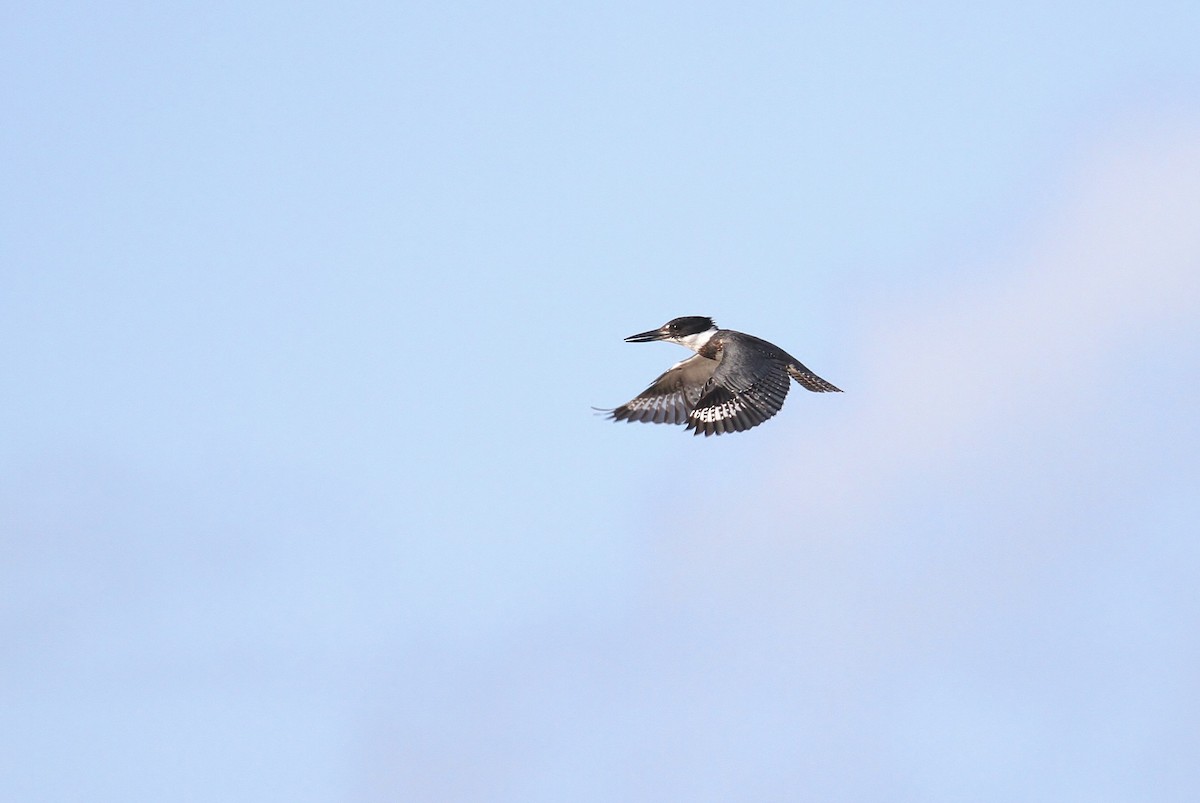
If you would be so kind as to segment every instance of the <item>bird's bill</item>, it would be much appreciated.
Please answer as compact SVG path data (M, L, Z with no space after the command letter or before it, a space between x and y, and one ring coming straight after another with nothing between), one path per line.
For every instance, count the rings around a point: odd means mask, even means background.
M625 342L632 343L652 342L663 339L665 336L661 329L657 329L629 336L625 338Z

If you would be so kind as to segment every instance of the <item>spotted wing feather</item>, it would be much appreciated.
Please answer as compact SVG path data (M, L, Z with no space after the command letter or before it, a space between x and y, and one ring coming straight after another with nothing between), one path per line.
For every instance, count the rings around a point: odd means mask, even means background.
M687 427L697 435L717 435L748 430L771 418L781 409L789 389L788 374L782 361L771 361L758 364L757 370L749 370L746 365L727 359L723 360L688 417Z

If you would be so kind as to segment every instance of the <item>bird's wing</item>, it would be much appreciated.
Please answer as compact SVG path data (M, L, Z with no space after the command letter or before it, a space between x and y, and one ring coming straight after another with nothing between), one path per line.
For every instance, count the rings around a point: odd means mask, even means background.
M716 435L747 430L766 421L781 409L789 389L789 382L786 361L783 357L751 360L742 359L736 346L727 341L717 368L688 417L687 429L693 429L695 434Z
M643 392L633 399L611 411L610 416L613 420L620 420L656 423L683 424L688 421L688 416L717 367L717 362L697 354L678 363L660 376Z

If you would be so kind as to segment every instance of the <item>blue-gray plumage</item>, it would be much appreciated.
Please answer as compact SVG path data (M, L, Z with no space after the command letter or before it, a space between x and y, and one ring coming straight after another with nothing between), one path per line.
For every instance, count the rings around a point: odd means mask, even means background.
M804 365L775 345L756 337L731 330L718 329L711 318L700 316L675 318L658 329L625 338L626 342L669 341L691 348L696 354L678 363L660 376L640 396L610 411L610 419L656 423L683 424L695 434L716 435L749 429L769 419L781 409L790 386L789 377L812 392L841 392L838 388L809 371Z

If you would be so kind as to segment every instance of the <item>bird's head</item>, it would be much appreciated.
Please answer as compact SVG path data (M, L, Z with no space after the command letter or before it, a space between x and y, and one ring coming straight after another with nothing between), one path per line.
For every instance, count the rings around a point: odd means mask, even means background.
M704 316L686 316L673 319L659 328L627 337L624 342L637 343L659 341L673 342L697 351L718 330L712 318Z

